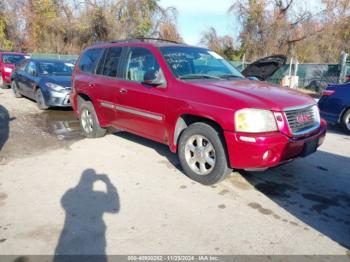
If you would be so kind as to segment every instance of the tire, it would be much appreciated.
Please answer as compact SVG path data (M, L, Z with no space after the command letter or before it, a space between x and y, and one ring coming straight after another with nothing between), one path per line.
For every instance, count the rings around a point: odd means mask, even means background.
M46 105L45 100L43 96L42 92L40 88L39 87L36 91L35 96L38 108L41 110L47 110L49 107Z
M101 127L98 120L93 104L89 101L84 101L79 107L80 123L80 127L84 136L88 138L97 138L105 136L105 135L107 131L106 129Z
M231 170L228 166L227 156L224 142L219 133L211 126L205 123L195 123L191 125L183 131L179 139L178 148L178 156L182 167L186 176L195 181L205 185L211 185L219 182L225 178L231 171Z
M350 134L350 109L348 109L344 114L341 121L341 124L343 128L346 133Z
M14 79L11 83L11 87L13 91L15 97L17 98L21 98L23 96L19 93L17 85Z
M0 72L0 88L3 89L7 89L8 88L6 84L4 84L3 78Z

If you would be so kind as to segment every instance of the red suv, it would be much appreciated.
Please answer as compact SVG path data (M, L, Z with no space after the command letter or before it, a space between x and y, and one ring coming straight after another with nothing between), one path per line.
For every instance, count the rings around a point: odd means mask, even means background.
M0 52L0 87L2 88L6 88L10 86L11 84L11 74L15 67L15 65L25 59L27 55L23 53L13 52Z
M77 63L73 74L71 100L74 111L80 121L82 131L87 138L94 138L106 135L106 127L115 127L168 145L173 153L177 152L182 167L186 175L194 180L207 185L220 181L233 169L263 170L314 152L323 143L326 132L326 123L320 117L316 102L310 97L295 91L260 81L248 80L231 65L216 53L207 49L169 42L140 39L134 40L105 43L93 46L83 51Z

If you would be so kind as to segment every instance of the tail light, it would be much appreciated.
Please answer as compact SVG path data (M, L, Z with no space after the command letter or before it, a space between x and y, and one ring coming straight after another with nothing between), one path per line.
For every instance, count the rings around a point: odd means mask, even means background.
M350 75L347 75L345 78L345 82L350 82Z
M325 90L322 92L322 96L330 96L334 94L335 92L335 90Z

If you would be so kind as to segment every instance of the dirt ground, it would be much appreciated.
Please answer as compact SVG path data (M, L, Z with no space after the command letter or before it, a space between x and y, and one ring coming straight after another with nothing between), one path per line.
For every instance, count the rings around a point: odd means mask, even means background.
M181 173L176 155L172 154L166 146L122 132L108 135L100 139L83 139L80 134L79 125L70 110L51 109L42 113L31 100L14 98L10 90L0 90L0 254L18 255L53 254L299 254L350 254L350 137L334 127L329 130L325 143L315 154L280 167L263 172L234 172L223 182L214 186L203 186L190 180Z

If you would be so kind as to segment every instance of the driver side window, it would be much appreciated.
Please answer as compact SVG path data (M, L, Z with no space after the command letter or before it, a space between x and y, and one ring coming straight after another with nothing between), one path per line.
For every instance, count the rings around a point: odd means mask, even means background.
M35 75L37 73L37 69L35 63L32 61L28 63L26 70L26 72L30 74L31 75Z
M126 72L124 78L127 80L143 83L145 74L150 72L154 72L157 77L160 81L164 81L164 76L159 64L154 56L150 51L145 48L134 47L130 48L127 57L127 61Z

